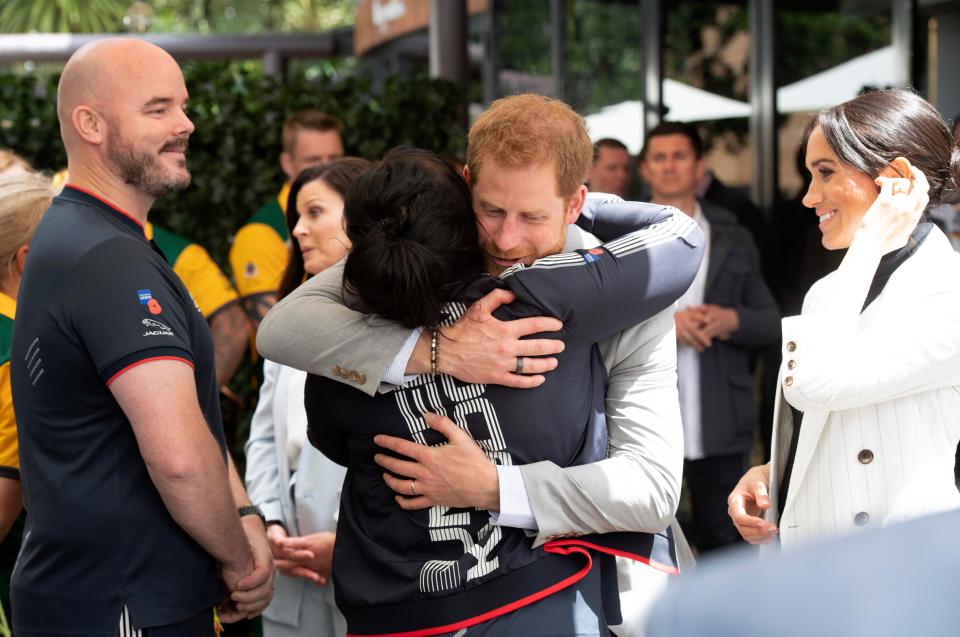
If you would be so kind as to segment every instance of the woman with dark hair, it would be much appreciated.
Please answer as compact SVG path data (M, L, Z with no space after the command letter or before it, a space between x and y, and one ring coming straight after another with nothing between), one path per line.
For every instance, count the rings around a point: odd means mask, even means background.
M960 434L960 259L942 232L924 215L929 207L958 192L960 157L947 124L930 104L907 90L870 92L819 114L808 124L804 138L806 166L813 178L802 203L817 212L824 248L847 251L838 269L817 282L807 293L801 315L783 319L783 358L775 417L772 462L749 470L729 497L730 514L742 537L753 543L770 543L777 534L784 548L816 537L887 524L960 506L960 495L954 482L954 455Z
M344 286L359 297L363 309L411 327L423 325L432 331L434 371L372 397L344 384L314 376L307 378L306 397L310 440L330 458L347 466L334 558L337 601L352 635L439 635L468 628L467 634L530 634L523 610L544 598L581 595L590 609L591 633L578 632L585 620L570 607L536 621L540 635L607 634L605 625L620 623L613 554L631 558L666 572L677 572L670 533L614 533L556 540L535 548L523 530L491 524L488 510L436 506L416 511L399 507L375 457L386 451L373 441L375 434L390 434L434 446L454 437L472 438L494 464L521 464L549 460L560 466L583 465L606 457L607 447L604 405L606 371L595 343L668 307L690 285L703 253L702 236L690 218L673 208L643 204L612 203L595 211L609 223L636 230L598 248L544 257L526 268L518 262L499 277L483 276L483 254L467 182L441 159L425 151L401 147L355 179L346 199L347 236L353 246L344 266ZM440 372L437 344L441 328L454 322L470 304L496 288L512 290L517 300L494 311L499 320L545 315L561 318L564 328L555 336L566 342L557 367L538 388L526 390L462 383ZM434 414L449 415L457 427L439 424ZM405 480L411 494L416 496L416 480ZM578 427L557 427L557 422L576 422Z
M305 373L265 360L263 381L246 448L246 483L252 502L263 510L268 525L267 533L277 566L274 598L263 614L264 637L332 637L345 635L344 620L335 607L331 587L326 585L330 568L343 470L306 443L306 415L302 406ZM278 295L282 299L306 279L342 259L350 245L344 230L343 212L344 198L353 179L371 164L359 158L348 158L304 169L291 184L286 220L291 236L290 255Z

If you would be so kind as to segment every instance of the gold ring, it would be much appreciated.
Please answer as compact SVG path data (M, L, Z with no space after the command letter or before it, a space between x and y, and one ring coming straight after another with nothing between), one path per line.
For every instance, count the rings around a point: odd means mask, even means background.
M410 487L411 493L414 497L418 495L415 487L415 480L411 480Z

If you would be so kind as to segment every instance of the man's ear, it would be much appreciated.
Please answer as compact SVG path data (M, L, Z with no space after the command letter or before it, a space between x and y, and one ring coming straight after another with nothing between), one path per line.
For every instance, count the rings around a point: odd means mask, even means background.
M294 174L295 168L293 156L286 152L282 152L279 156L279 162L282 170L291 182L298 176Z
M899 178L912 179L911 165L907 159L903 157L897 157L881 170L878 176L881 176L891 178Z
M587 189L585 185L581 185L571 198L566 214L565 224L569 225L575 223L579 216L586 199Z
M702 180L705 174L706 170L706 162L702 157L697 160L695 172L698 182Z
M99 113L85 104L75 107L71 115L71 122L78 136L89 144L99 145L104 143L107 133L107 122Z
M462 171L462 175L464 179L467 183L469 186L471 183L470 176L470 172L468 166L464 165Z
M641 159L642 160L638 160L637 171L643 182L649 184L650 182L647 165L645 161Z

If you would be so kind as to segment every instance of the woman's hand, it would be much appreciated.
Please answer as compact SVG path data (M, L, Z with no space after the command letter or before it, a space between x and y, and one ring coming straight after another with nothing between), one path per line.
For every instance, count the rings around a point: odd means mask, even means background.
M285 537L279 540L278 545L279 555L275 557L277 568L286 575L306 579L320 586L326 585L331 569L335 534L330 532L320 532L303 536Z
M281 524L272 523L267 526L266 534L268 542L275 559L279 559L282 554L282 540L288 539L288 535L285 529Z
M769 463L750 468L728 497L728 513L742 537L751 544L765 544L771 542L777 531L777 526L763 519L762 512L770 508L769 490L770 474Z
M875 181L880 188L879 194L864 216L854 239L868 240L877 245L883 255L905 245L929 202L929 185L925 176L919 169L913 166L904 158L898 158L891 164L907 177L896 177L878 176Z

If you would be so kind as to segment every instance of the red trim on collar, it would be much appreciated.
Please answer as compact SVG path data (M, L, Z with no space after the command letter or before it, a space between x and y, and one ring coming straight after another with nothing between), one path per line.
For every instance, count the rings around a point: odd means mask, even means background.
M128 218L138 225L143 231L146 236L146 230L144 224L142 223L132 215L128 213L116 205L97 194L91 191L73 184L67 183L63 188L70 188L93 197L102 203L108 206L120 214Z

